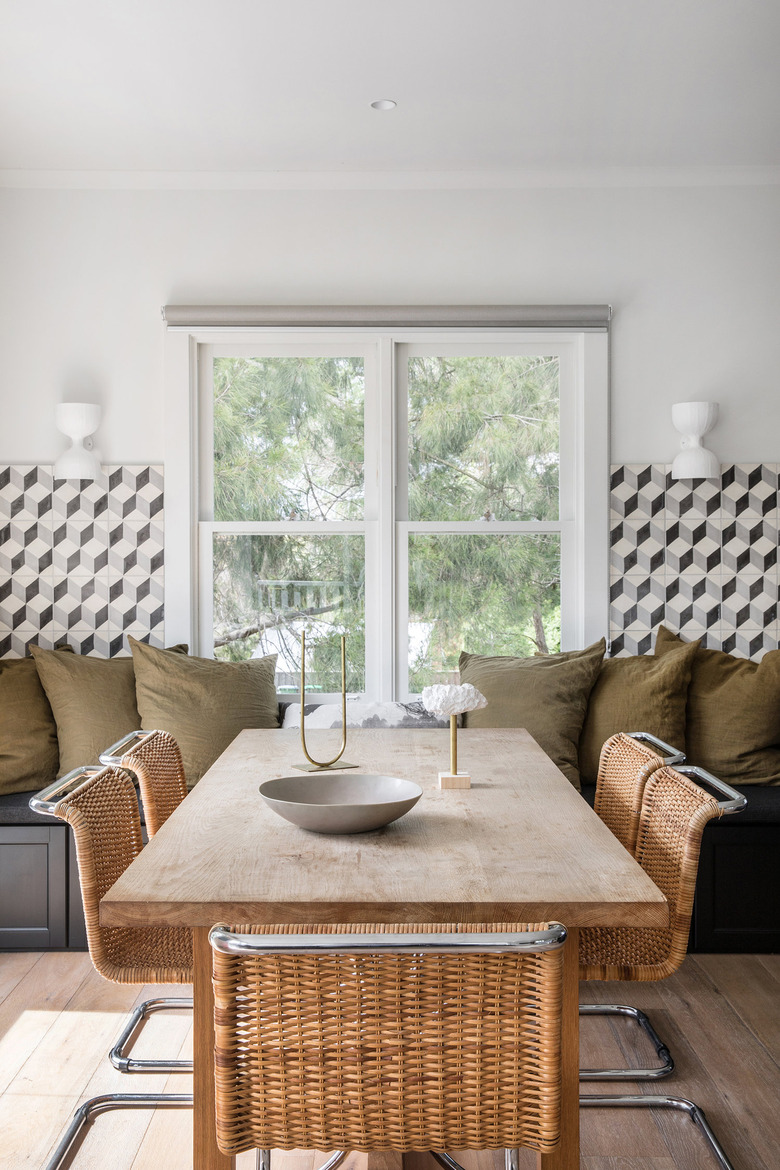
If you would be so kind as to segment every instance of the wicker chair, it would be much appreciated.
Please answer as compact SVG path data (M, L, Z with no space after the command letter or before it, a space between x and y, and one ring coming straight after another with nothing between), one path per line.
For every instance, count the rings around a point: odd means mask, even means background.
M134 786L126 772L110 767L88 766L72 771L30 800L30 807L37 812L57 817L71 825L75 840L90 956L97 971L112 982L144 985L151 983L187 983L192 981L192 935L189 929L172 927L128 928L100 926L99 901L142 849L140 817ZM81 1106L45 1170L53 1170L61 1164L79 1133L94 1113L115 1107L192 1104L190 1094L152 1094L111 1094L90 1100ZM123 1072L192 1072L192 1061L116 1059L116 1055L150 1013L165 1008L192 1008L192 998L152 999L134 1010L118 1042L110 1054L112 1063Z
M337 1149L327 1166L335 1166L348 1150L507 1149L509 1165L516 1164L519 1146L549 1152L559 1141L561 1078L561 993L563 926L445 925L214 928L209 936L213 950L217 1143L226 1155L258 1149L257 1166L269 1170L271 1148ZM440 1152L437 1159L451 1170L458 1164Z
M594 810L629 852L634 855L645 784L651 775L664 764L681 764L686 756L650 733L640 732L614 734L604 745L600 755ZM633 1005L615 1004L580 1004L581 1016L613 1016L632 1019L645 1033L655 1048L660 1064L652 1068L634 1070L581 1068L579 1077L584 1080L605 1080L628 1079L629 1073L632 1080L654 1080L668 1075L674 1070L674 1062L668 1048L658 1035L647 1015Z
M650 775L663 764L676 765L684 763L685 755L651 734L642 732L619 732L606 741L600 755L594 806L594 811L630 853L634 856L644 786Z
M665 929L593 927L580 930L580 978L590 979L647 981L666 978L677 970L686 954L702 833L708 820L744 809L746 798L702 769L682 764L676 769L666 765L652 772L645 784L635 851L636 859L664 894L669 905L670 925ZM686 1099L655 1095L624 1095L616 1096L581 1096L581 1107L615 1107L670 1108L684 1111L697 1124L724 1170L734 1170L699 1107ZM692 781L692 776L727 798L720 802ZM610 1079L638 1079L636 1070L622 1070Z
M147 831L150 838L155 834L188 793L180 749L174 737L164 730L131 732L100 754L100 764L123 768L136 778L139 786Z

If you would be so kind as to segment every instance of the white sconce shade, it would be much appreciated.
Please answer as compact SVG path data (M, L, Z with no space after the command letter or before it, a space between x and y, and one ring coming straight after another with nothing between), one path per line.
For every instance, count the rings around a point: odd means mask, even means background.
M92 450L92 442L90 437L98 428L101 416L101 409L99 405L86 403L61 403L56 406L55 419L57 429L72 440L71 444L55 462L53 472L55 479L95 480L102 473L97 453Z
M718 478L720 474L720 463L718 457L711 451L702 446L701 440L714 426L718 416L718 404L704 401L676 403L672 407L672 421L677 431L683 436L680 444L681 448L672 465L671 478L675 480L702 479Z

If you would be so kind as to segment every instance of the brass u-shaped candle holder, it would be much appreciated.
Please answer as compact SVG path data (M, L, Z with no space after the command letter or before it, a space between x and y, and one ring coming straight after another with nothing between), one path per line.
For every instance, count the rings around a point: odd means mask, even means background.
M304 717L305 695L305 630L301 634L300 704L300 732L302 749L308 763L293 765L297 770L308 771L321 771L338 768L343 769L358 767L358 765L341 760L347 741L346 694L346 665L345 636L341 635L341 665L342 733L341 744L338 752L334 758L327 762L316 761L310 754L307 748L305 734Z

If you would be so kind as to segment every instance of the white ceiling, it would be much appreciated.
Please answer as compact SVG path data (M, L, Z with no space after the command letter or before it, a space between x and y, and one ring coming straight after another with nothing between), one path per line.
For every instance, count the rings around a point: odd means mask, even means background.
M780 165L780 2L774 0L363 0L7 0L2 0L0 50L0 168L17 170L215 172L502 171L527 168L774 166ZM383 114L370 109L372 99L395 98L398 109Z

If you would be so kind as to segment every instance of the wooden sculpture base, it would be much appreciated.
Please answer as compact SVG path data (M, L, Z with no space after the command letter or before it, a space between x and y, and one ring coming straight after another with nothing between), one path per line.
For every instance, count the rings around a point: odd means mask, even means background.
M469 789L471 779L470 774L460 772L456 773L438 772L439 786L442 789Z

